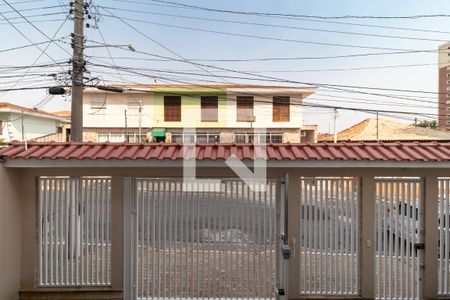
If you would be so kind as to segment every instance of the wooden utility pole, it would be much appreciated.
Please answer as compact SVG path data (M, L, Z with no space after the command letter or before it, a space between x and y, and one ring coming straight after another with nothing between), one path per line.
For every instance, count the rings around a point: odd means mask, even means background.
M84 0L74 0L73 12L74 16L73 48L72 71L72 91L71 114L71 140L81 142L83 138L83 85L84 63L84 58L83 54L84 46Z
M338 135L337 128L337 108L334 108L333 113L334 134L332 135L334 136L333 141L335 143L337 143L338 138L337 135Z
M124 110L125 124L125 141L128 142L129 142L128 126L127 117L127 110Z
M378 143L379 140L379 112L376 112L376 137Z

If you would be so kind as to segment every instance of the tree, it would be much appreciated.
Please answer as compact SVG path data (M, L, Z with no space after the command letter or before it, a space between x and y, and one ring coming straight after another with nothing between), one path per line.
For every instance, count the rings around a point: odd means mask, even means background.
M421 121L413 124L414 126L419 127L435 129L438 128L438 124L436 120L429 121L427 120L423 120Z

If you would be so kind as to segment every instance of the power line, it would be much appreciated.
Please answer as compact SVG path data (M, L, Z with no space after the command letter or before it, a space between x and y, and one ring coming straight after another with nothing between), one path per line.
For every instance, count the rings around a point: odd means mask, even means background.
M100 6L97 7L101 8L105 8L109 9L142 14L150 15L154 15L167 16L171 17L188 19L201 20L213 22L218 22L232 24L250 25L257 26L276 28L280 28L298 30L318 32L334 33L351 35L364 36L385 38L409 40L433 41L438 42L447 42L447 39L435 39L418 37L404 36L381 34L375 34L359 32L354 32L333 30L314 28L303 27L286 25L272 24L261 23L244 21L228 20L214 18L198 17L173 14L151 12L149 11L135 10L123 8ZM135 21L146 22L146 21L134 19Z
M38 61L44 54L54 61L56 64L57 62L50 56L49 56L46 52L59 32L60 31L67 20L67 17L58 28L54 34L51 38L49 38L50 41L43 50L42 50L39 48L42 52L39 55L34 61L32 64L32 66L38 62ZM13 88L23 79L23 76L22 76L10 87ZM23 75L25 75L30 71L29 67L28 69L26 69ZM4 96L7 92L4 92L0 94L0 96ZM17 28L14 26L13 24L14 28ZM7 2L5 0L3 1ZM19 32L21 32L20 29Z
M153 75L149 75L145 73L140 73L133 70L128 69L124 69L125 71L143 76L145 76L153 78L166 78L167 80L167 77L157 76ZM411 98L402 97L396 96L388 96L391 98L395 98L402 99L406 100L417 101L421 103L426 102L430 102L434 104L436 104L436 102L426 101L419 100ZM374 94L376 95L384 97L388 97L382 94ZM210 81L209 79L208 81Z
M187 83L186 81L181 81L178 79L174 79L172 76L171 78L159 76L155 76L143 74L144 77L145 75L152 78L167 79L172 81L183 83ZM189 84L192 86L197 87L206 87L211 88L209 85L195 84L188 83ZM415 113L413 114L420 115L425 115L429 117L430 116L431 116L435 114L423 113ZM318 105L318 107L333 107L335 106L330 106ZM306 106L310 105L310 104L307 104ZM316 105L312 105L311 103L312 107ZM134 72L132 73L137 73L135 72ZM340 107L339 107L337 108L342 108ZM408 114L410 113L409 111ZM132 72L131 70L130 72ZM355 110L357 110L356 108ZM375 111L374 109L373 111Z
M411 28L391 26L384 25L366 24L350 22L334 21L314 19L309 18L291 17L273 16L269 16L255 15L261 17L266 17L280 19L288 19L300 21L315 22L322 23L337 24L342 25L363 27L396 30L406 31L421 32L431 33L446 34L450 34L450 31L443 31L427 29L419 28ZM167 5L152 3L145 2L141 1L113 0L111 1L126 3L130 3L144 5L156 6L176 8L187 9L191 9L204 10L200 8L177 6L179 5Z
M25 1L21 1L11 2L11 4L18 4L31 3L42 2L46 0L23 0ZM6 4L1 4L0 2L0 6L6 6Z
M150 0L150 1L159 3L175 5L176 6L191 8L214 12L218 12L225 13L245 15L268 16L295 17L309 18L320 19L349 19L353 18L358 19L409 19L432 18L445 18L450 17L450 14L424 14L405 16L384 16L362 15L353 15L331 16L324 16L314 15L298 14L276 13L261 12L249 11L240 11L220 9L211 8L170 1L158 0ZM134 1L120 0L123 2L145 4L145 2L138 1Z
M59 22L65 20L61 18L57 18L59 19L49 19L37 20L33 20L34 23L38 23L55 22ZM10 22L13 24L25 24L28 22L22 21L18 21L14 22ZM9 23L4 22L0 22L0 26L9 25Z
M195 63L190 63L200 65L204 67L210 68L242 74L251 76L253 77L241 77L237 79L249 79L254 80L258 78L270 81L287 83L300 84L311 86L319 86L335 88L344 88L365 89L374 90L389 91L409 93L437 94L448 94L429 91L405 89L385 88L365 86L349 85L343 85L324 83L319 83L298 81L286 79L270 76L255 74L248 72L225 68L211 65L207 65ZM138 50L134 52L153 56L166 58L175 61L185 62L186 61L154 54ZM359 92L361 91L356 91L352 90L352 92ZM122 68L127 69L127 66Z
M25 16L13 6L6 1L8 0L3 0L3 2L4 2L19 15L29 24L39 32L47 38L47 39L52 40L49 36L35 25L30 21L28 20L26 16ZM57 46L65 52L70 55L70 52L69 52L64 48L58 44L54 44ZM6 19L3 15L2 16Z
M413 51L410 49L395 48L387 47L369 46L349 44L320 42L303 40L285 38L281 38L269 36L265 36L232 32L228 32L222 31L199 28L169 24L164 23L141 20L137 19L124 17L120 17L116 15L112 16L111 15L101 14L103 16L111 18L117 18L121 20L125 20L142 23L184 30L203 32L222 35L242 37L256 39L268 40L284 42L306 44L313 45L342 47L364 49L380 50L401 51Z
M0 13L6 14L10 14L14 13L30 11L43 10L48 10L54 8L60 8L60 5L46 6L41 6L29 8L23 9L14 9L11 5L15 3L11 3L4 1L6 3L2 5L7 5L11 7L13 9L9 11L3 11Z
M410 64L388 65L380 66L358 67L338 68L316 69L309 69L291 70L293 69L287 70L244 70L242 71L257 73L289 73L312 72L321 72L344 71L357 71L362 70L381 69L398 68L419 67L428 66L432 66L439 65L436 63L427 63L425 64ZM188 72L195 71L189 69L167 70L165 71L171 71ZM97 58L104 59L109 57L101 56L88 56L91 58ZM129 58L132 60L141 60L138 58ZM115 60L122 60L116 57ZM144 61L149 60L144 58L142 60ZM230 72L228 71L221 71L224 72Z
M365 92L358 90L349 90L346 88L356 88L353 86L343 86L345 89L340 86L336 85L323 84L309 83L294 81L290 81L273 77L265 76L249 73L241 72L229 69L222 68L214 66L206 65L195 63L188 61L184 58L180 59L182 60L174 59L173 60L185 62L192 64L198 67L214 68L214 69L231 71L234 72L241 73L252 76L256 76L261 78L265 80L276 80L284 82L299 84L303 84L317 86L322 86L329 87L335 89L349 92L380 96L385 96L380 94ZM119 17L115 16L117 18L137 32L143 35L153 41L155 41L139 30L129 24ZM405 97L391 97L389 98L409 99ZM156 57L169 58L165 57L155 55ZM394 91L393 89L386 89L384 90ZM418 92L414 91L408 90L407 92ZM403 89L401 92L406 92ZM109 13L113 16L115 14ZM374 88L369 87L370 90ZM167 47L161 46L166 49ZM212 75L216 77L216 75ZM395 91L399 91L398 89ZM160 43L157 44L161 45ZM355 87L360 88L362 87ZM170 51L172 53L174 52Z
M26 48L38 46L44 44L49 43L49 41L42 41L44 42L31 43L26 45L14 47L6 49L0 49L0 53L12 51L18 50ZM53 42L54 42L62 40L62 38L57 38L59 39L54 39L50 41Z

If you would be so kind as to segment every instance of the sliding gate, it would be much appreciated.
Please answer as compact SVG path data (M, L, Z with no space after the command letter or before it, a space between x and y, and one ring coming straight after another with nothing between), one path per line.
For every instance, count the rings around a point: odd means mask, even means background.
M280 225L278 196L282 190L280 180L269 180L265 192L255 192L239 179L212 179L208 182L196 181L184 184L181 179L134 178L133 183L134 187L132 227L132 286L131 291L132 299L179 299L196 298L235 299L239 298L256 299L272 299L276 297L276 274L283 265L277 263Z
M375 289L376 299L422 299L421 295L423 252L423 183L421 179L409 178L378 178L375 185L376 189L375 229L376 275Z

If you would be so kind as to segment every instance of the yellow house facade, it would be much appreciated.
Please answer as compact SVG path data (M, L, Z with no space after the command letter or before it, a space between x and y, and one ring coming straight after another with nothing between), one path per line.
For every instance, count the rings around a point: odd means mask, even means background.
M150 85L128 87L121 93L102 91L93 88L85 90L84 105L84 140L120 142L127 141L134 142L143 141L170 142L249 143L254 141L279 143L308 141L312 142L316 141L316 127L303 125L303 99L315 92L315 88L305 88L274 86L245 85ZM265 129L265 134L254 132Z

